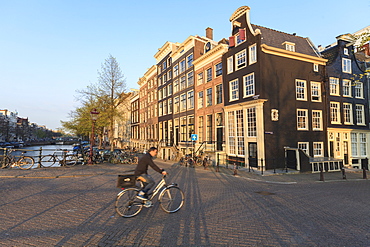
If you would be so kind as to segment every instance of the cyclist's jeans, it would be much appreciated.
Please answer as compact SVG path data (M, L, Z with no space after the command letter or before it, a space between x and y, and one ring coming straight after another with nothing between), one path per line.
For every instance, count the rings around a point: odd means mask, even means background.
M141 190L145 193L149 193L147 192L155 185L155 181L154 180L150 175L146 174L141 174L143 175L138 176L138 179L144 183L144 188Z

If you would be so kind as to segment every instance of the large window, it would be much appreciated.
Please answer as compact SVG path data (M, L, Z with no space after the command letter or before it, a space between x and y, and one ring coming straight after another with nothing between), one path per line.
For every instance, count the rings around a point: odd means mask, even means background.
M222 75L222 63L219 63L215 65L215 76L217 77L221 75Z
M238 155L244 155L244 134L243 117L243 110L237 110L236 113L236 123L237 139Z
M343 103L343 118L344 124L353 124L352 115L352 104L348 103Z
M164 100L163 103L163 115L167 115L167 111L168 109L167 104L167 100Z
M182 90L186 88L186 77L184 76L183 75L180 79L180 90Z
M351 60L346 58L342 58L342 71L345 73L352 73L351 62Z
M244 50L240 52L235 55L236 57L236 70L240 69L246 66L246 50Z
M232 112L228 112L228 120L229 138L229 153L232 154L236 154L236 140L235 121L235 115L234 111L230 111Z
M257 62L257 48L256 44L252 44L254 45L249 46L249 64L252 64Z
M174 98L174 113L178 113L180 110L180 103L179 96L178 96Z
M340 91L339 90L339 79L337 78L331 77L329 78L330 88L330 95L339 95Z
M357 140L357 133L351 133L351 146L352 156L356 156L358 155Z
M198 85L204 84L203 83L204 81L203 76L203 72L202 72L198 74L198 79L197 77Z
M206 106L209 107L207 106L212 106L212 88L208 88L206 91L207 95L206 93Z
M296 99L299 100L307 100L307 94L306 85L306 81L302 80L296 80Z
M220 84L216 86L216 104L218 104L222 103L222 99L223 95L222 90L222 84Z
M188 87L193 85L194 83L194 79L193 72L189 72L187 75L187 80L188 84L187 82Z
M314 131L321 130L319 131L323 130L322 121L322 111L320 110L313 110L312 113L312 128Z
M187 121L186 117L182 117L180 121L181 121L181 139L179 140L183 141L187 141L187 134L186 136L187 130Z
M340 124L340 103L338 102L330 102L330 119L332 124Z
M203 141L203 125L204 119L203 121L203 116L199 116L198 119L198 139L199 143L202 143Z
M185 61L186 60L182 60L180 63L180 67L179 72L180 73L184 72L186 70Z
M212 80L212 68L208 68L210 69L207 69L206 73L207 71L207 79L206 77L207 81L208 82Z
M179 90L179 82L180 81L176 80L174 82L174 93L178 92Z
M188 94L188 102L187 106L188 104L188 109L193 109L194 107L194 91L189 91Z
M173 70L174 72L173 71L174 77L175 77L179 75L179 65L178 64L174 66Z
M313 151L314 157L322 157L323 155L323 143L321 142L314 142L313 145Z
M172 99L171 97L168 101L168 114L172 114Z
M343 79L343 86L342 88L343 92L343 96L350 97L352 96L351 89L351 80Z
M308 130L308 110L306 109L297 109L297 130Z
M198 109L203 108L204 104L204 95L203 91L199 91L201 92L198 92Z
M254 73L252 73L243 77L244 85L244 97L254 96L253 95L255 94L255 89L254 91L255 86Z
M210 143L212 143L213 139L212 138L212 131L213 133L212 129L213 129L212 115L207 115L206 118L206 133L207 139L206 141Z
M360 155L362 156L366 156L367 154L367 142L366 133L359 133L359 137L360 149Z
M257 135L257 129L256 108L254 107L247 109L247 120L248 126L247 133L248 137L256 137Z
M190 54L187 58L187 68L189 68L193 66L193 54Z
M363 98L363 83L361 82L356 82L355 87L355 97L358 98Z
M232 57L228 57L227 62L227 72L228 74L233 72L234 64L233 65L234 61L233 63L233 57L231 56Z
M360 125L365 125L364 107L364 105L362 105L356 104L356 116L357 124Z
M238 100L239 98L238 81L238 79L234 79L236 80L230 81L229 85L230 97L230 101Z
M317 82L311 82L311 100L314 102L321 102L321 84Z
M185 111L186 109L186 94L182 94L180 97L180 111Z

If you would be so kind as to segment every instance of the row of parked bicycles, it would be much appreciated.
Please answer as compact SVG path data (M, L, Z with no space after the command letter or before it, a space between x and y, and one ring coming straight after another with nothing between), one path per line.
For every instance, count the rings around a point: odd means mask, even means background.
M210 157L208 156L197 155L193 157L193 156L188 154L182 157L179 162L180 165L183 166L187 167L204 166L205 168L212 164L212 161Z
M70 167L79 164L83 165L88 163L90 159L90 150L77 149L71 150L62 149L54 150L51 154L32 156L27 154L28 150L3 149L0 155L0 168L18 168L24 170L42 167L54 167L59 166ZM131 153L118 149L113 151L101 149L94 149L91 164L97 164L107 162L117 164L137 164L138 158L136 154Z

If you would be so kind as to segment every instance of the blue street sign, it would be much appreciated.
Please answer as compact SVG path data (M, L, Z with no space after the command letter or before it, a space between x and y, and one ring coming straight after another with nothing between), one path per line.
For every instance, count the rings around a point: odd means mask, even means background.
M191 134L191 140L193 141L197 141L198 139L198 135L196 134Z

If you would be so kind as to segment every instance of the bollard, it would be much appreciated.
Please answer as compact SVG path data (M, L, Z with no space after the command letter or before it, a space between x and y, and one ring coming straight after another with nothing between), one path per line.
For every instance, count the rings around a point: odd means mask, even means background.
M324 176L322 164L320 164L320 181L324 181Z
M341 169L342 173L342 179L346 179L346 176L344 167L342 165Z
M217 155L217 161L216 168L216 172L219 172L219 152Z
M233 175L236 176L237 174L237 167L235 162L234 165L234 170Z
M364 165L363 167L363 179L367 179L367 173Z

